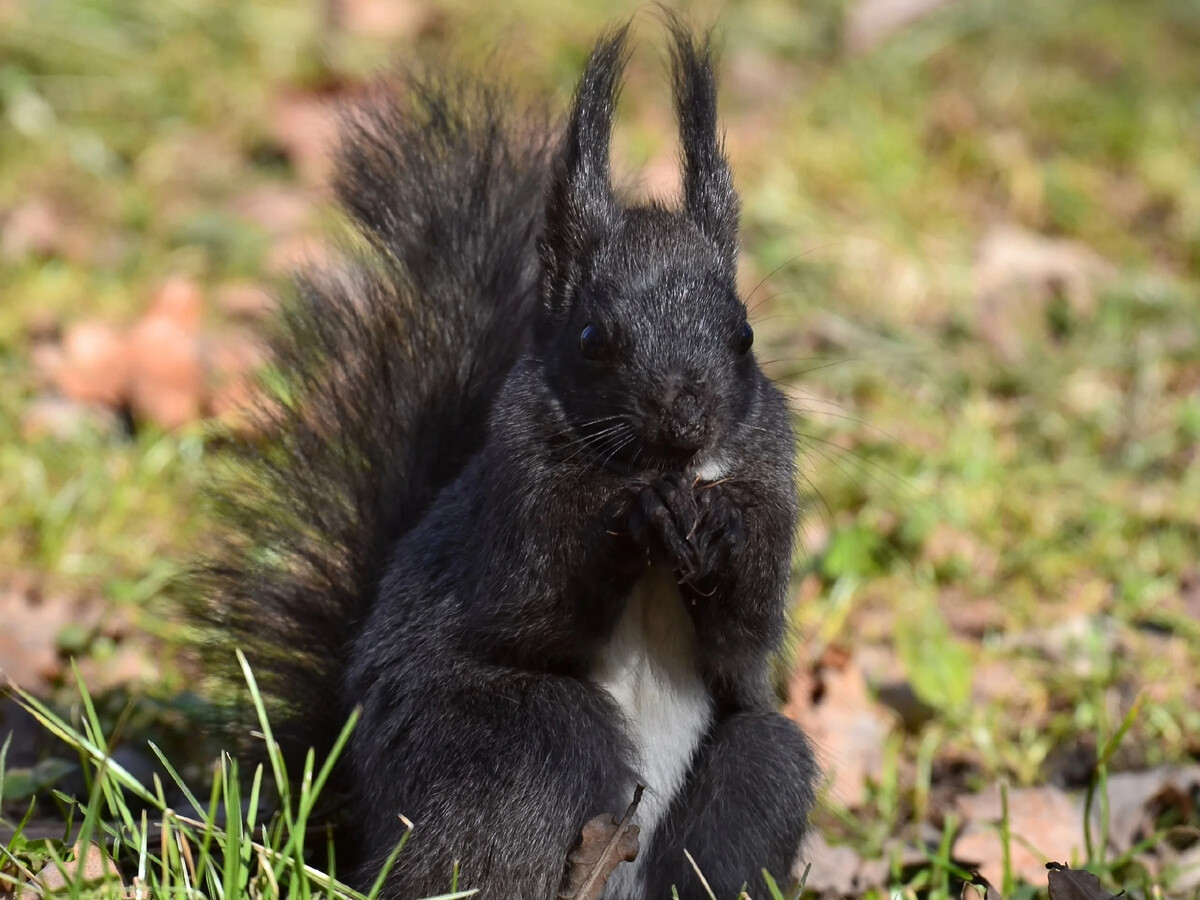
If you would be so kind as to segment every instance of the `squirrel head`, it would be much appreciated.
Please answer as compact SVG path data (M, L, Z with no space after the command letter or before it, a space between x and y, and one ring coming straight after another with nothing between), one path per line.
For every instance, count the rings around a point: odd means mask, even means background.
M678 210L657 205L623 206L613 191L610 170L610 137L626 54L627 28L605 35L593 50L577 90L555 172L549 186L541 246L543 304L535 339L536 351L571 432L599 463L624 469L711 471L720 467L722 444L751 413L766 382L750 350L754 335L736 288L739 203L718 130L715 81L710 38L698 41L676 20L671 18L674 102L682 134L683 200Z

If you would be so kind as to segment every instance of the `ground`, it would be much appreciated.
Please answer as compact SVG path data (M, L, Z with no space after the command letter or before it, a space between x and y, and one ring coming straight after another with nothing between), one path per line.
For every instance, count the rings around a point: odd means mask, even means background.
M1200 748L1200 118L1200 5L1191 0L951 0L940 2L697 3L692 17L719 23L725 136L744 198L742 280L759 337L755 350L795 402L809 503L796 572L793 652L778 668L786 708L813 731L830 772L809 888L824 895L950 890L948 876L977 868L1013 897L1045 889L1044 858L1090 865L1112 890L1192 896L1200 883L1194 760ZM350 0L290 4L281 0L0 0L0 598L0 668L70 716L76 667L133 770L152 766L144 740L153 736L187 776L205 770L188 738L199 702L179 652L170 585L207 528L200 486L225 460L212 423L237 424L243 375L258 359L252 332L295 261L316 256L333 219L324 187L332 108L392 59L448 59L501 72L524 93L562 105L596 31L622 14L634 14L636 41L616 144L618 167L634 190L667 195L677 182L661 25L652 6L515 1L485 13L464 0ZM39 756L74 757L24 719L4 787L8 821L40 781L70 786L69 766L29 768ZM890 13L903 6L930 8L889 33ZM1081 805L1089 785L1095 798L1086 828Z

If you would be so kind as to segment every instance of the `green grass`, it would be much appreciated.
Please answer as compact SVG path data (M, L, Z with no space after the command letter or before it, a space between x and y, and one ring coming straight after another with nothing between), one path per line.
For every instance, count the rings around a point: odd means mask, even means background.
M931 781L941 759L970 759L972 785L1044 783L1060 745L1095 754L1099 773L1189 759L1200 751L1200 627L1186 597L1196 590L1200 497L1200 105L1200 6L1189 0L960 0L861 58L845 54L838 41L848 2L698 4L695 19L717 18L725 40L722 108L744 202L744 283L755 311L762 355L800 408L805 474L813 493L797 568L796 647L809 659L832 645L888 656L933 713L926 724L890 735L885 770L861 811L825 809L821 827L867 855L883 853L887 837L912 837L932 811ZM270 128L276 98L360 79L394 56L492 60L531 94L564 99L596 30L623 13L636 14L638 42L615 147L623 172L673 153L659 24L637 5L510 3L502 15L484 15L463 0L440 4L441 21L425 36L393 40L322 31L319 5L278 0L28 0L0 7L0 212L41 197L61 212L59 241L49 252L0 256L0 571L32 578L49 595L87 595L129 610L169 655L177 640L163 587L205 528L198 488L222 454L203 429L27 440L20 422L39 388L30 331L92 317L128 325L163 278L181 273L212 294L247 277L275 286L269 230L241 213L238 200L258 189L294 191L318 205ZM980 319L970 273L982 239L996 223L1085 244L1109 266L1087 311L1058 296L1014 319L1018 356L998 352ZM124 739L179 717L184 674L147 687ZM1056 660L1037 641L1067 619L1083 621L1082 637ZM944 896L952 880L947 856L937 857L912 891ZM101 635L65 640L72 652L95 659L108 651ZM121 722L126 698L96 698L102 725ZM1130 867L1096 855L1091 858L1116 888ZM115 811L103 791L94 827ZM171 821L184 843L205 832ZM69 705L75 689L67 679L55 700ZM94 783L121 784L109 767ZM228 324L210 307L209 328ZM985 691L1002 671L1006 689Z
M66 809L65 839L27 839L23 831L37 804L31 800L25 819L15 824L14 835L0 853L0 882L12 891L24 884L46 884L55 870L64 876L58 889L42 888L47 895L78 897L187 897L232 898L263 895L296 898L324 897L328 900L376 900L391 866L407 840L407 832L368 893L356 891L309 864L307 843L323 840L320 829L311 827L310 815L357 718L349 720L330 757L318 766L310 753L298 778L291 782L253 677L242 659L250 694L257 709L270 770L259 764L248 779L240 775L237 760L223 753L208 796L193 792L163 753L151 745L171 783L155 778L153 786L144 785L112 758L100 718L82 681L78 682L82 711L78 724L68 722L32 695L17 690L23 706L50 732L65 742L83 760L91 779L86 803L57 792L54 798ZM108 873L87 879L72 862L79 859L79 849L93 847L107 860L118 860L137 874L125 885L110 862ZM187 799L184 809L168 805L168 789L177 790ZM456 900L474 895L474 890L442 894L430 900ZM3 759L7 746L0 753L0 802L6 785ZM283 787L277 798L271 786ZM287 788L297 784L295 796Z

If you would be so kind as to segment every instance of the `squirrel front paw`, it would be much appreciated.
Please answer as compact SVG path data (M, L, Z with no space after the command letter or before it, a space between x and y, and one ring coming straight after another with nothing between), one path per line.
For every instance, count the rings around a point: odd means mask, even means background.
M736 499L727 485L715 483L698 487L694 493L699 513L697 522L689 538L697 556L698 564L695 570L681 579L681 584L689 585L702 594L710 592L721 578L729 573L737 564L746 540L746 535L741 504Z
M700 508L691 482L679 473L661 476L638 492L629 514L627 531L635 544L646 551L648 561L664 561L674 569L682 581L698 572L702 563L693 537L700 523Z

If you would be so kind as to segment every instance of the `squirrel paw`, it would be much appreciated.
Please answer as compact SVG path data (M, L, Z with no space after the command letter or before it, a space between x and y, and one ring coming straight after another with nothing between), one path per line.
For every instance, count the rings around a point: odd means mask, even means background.
M697 499L690 483L681 475L670 474L663 476L641 489L630 512L628 525L629 533L635 544L645 549L649 560L663 560L669 563L683 581L698 572L701 561L696 545L692 538L700 523Z
M688 537L695 550L698 564L695 570L681 579L681 583L689 585L702 594L710 592L710 587L736 565L745 543L746 535L741 507L725 486L714 484L699 488L695 493L699 514L695 527Z

